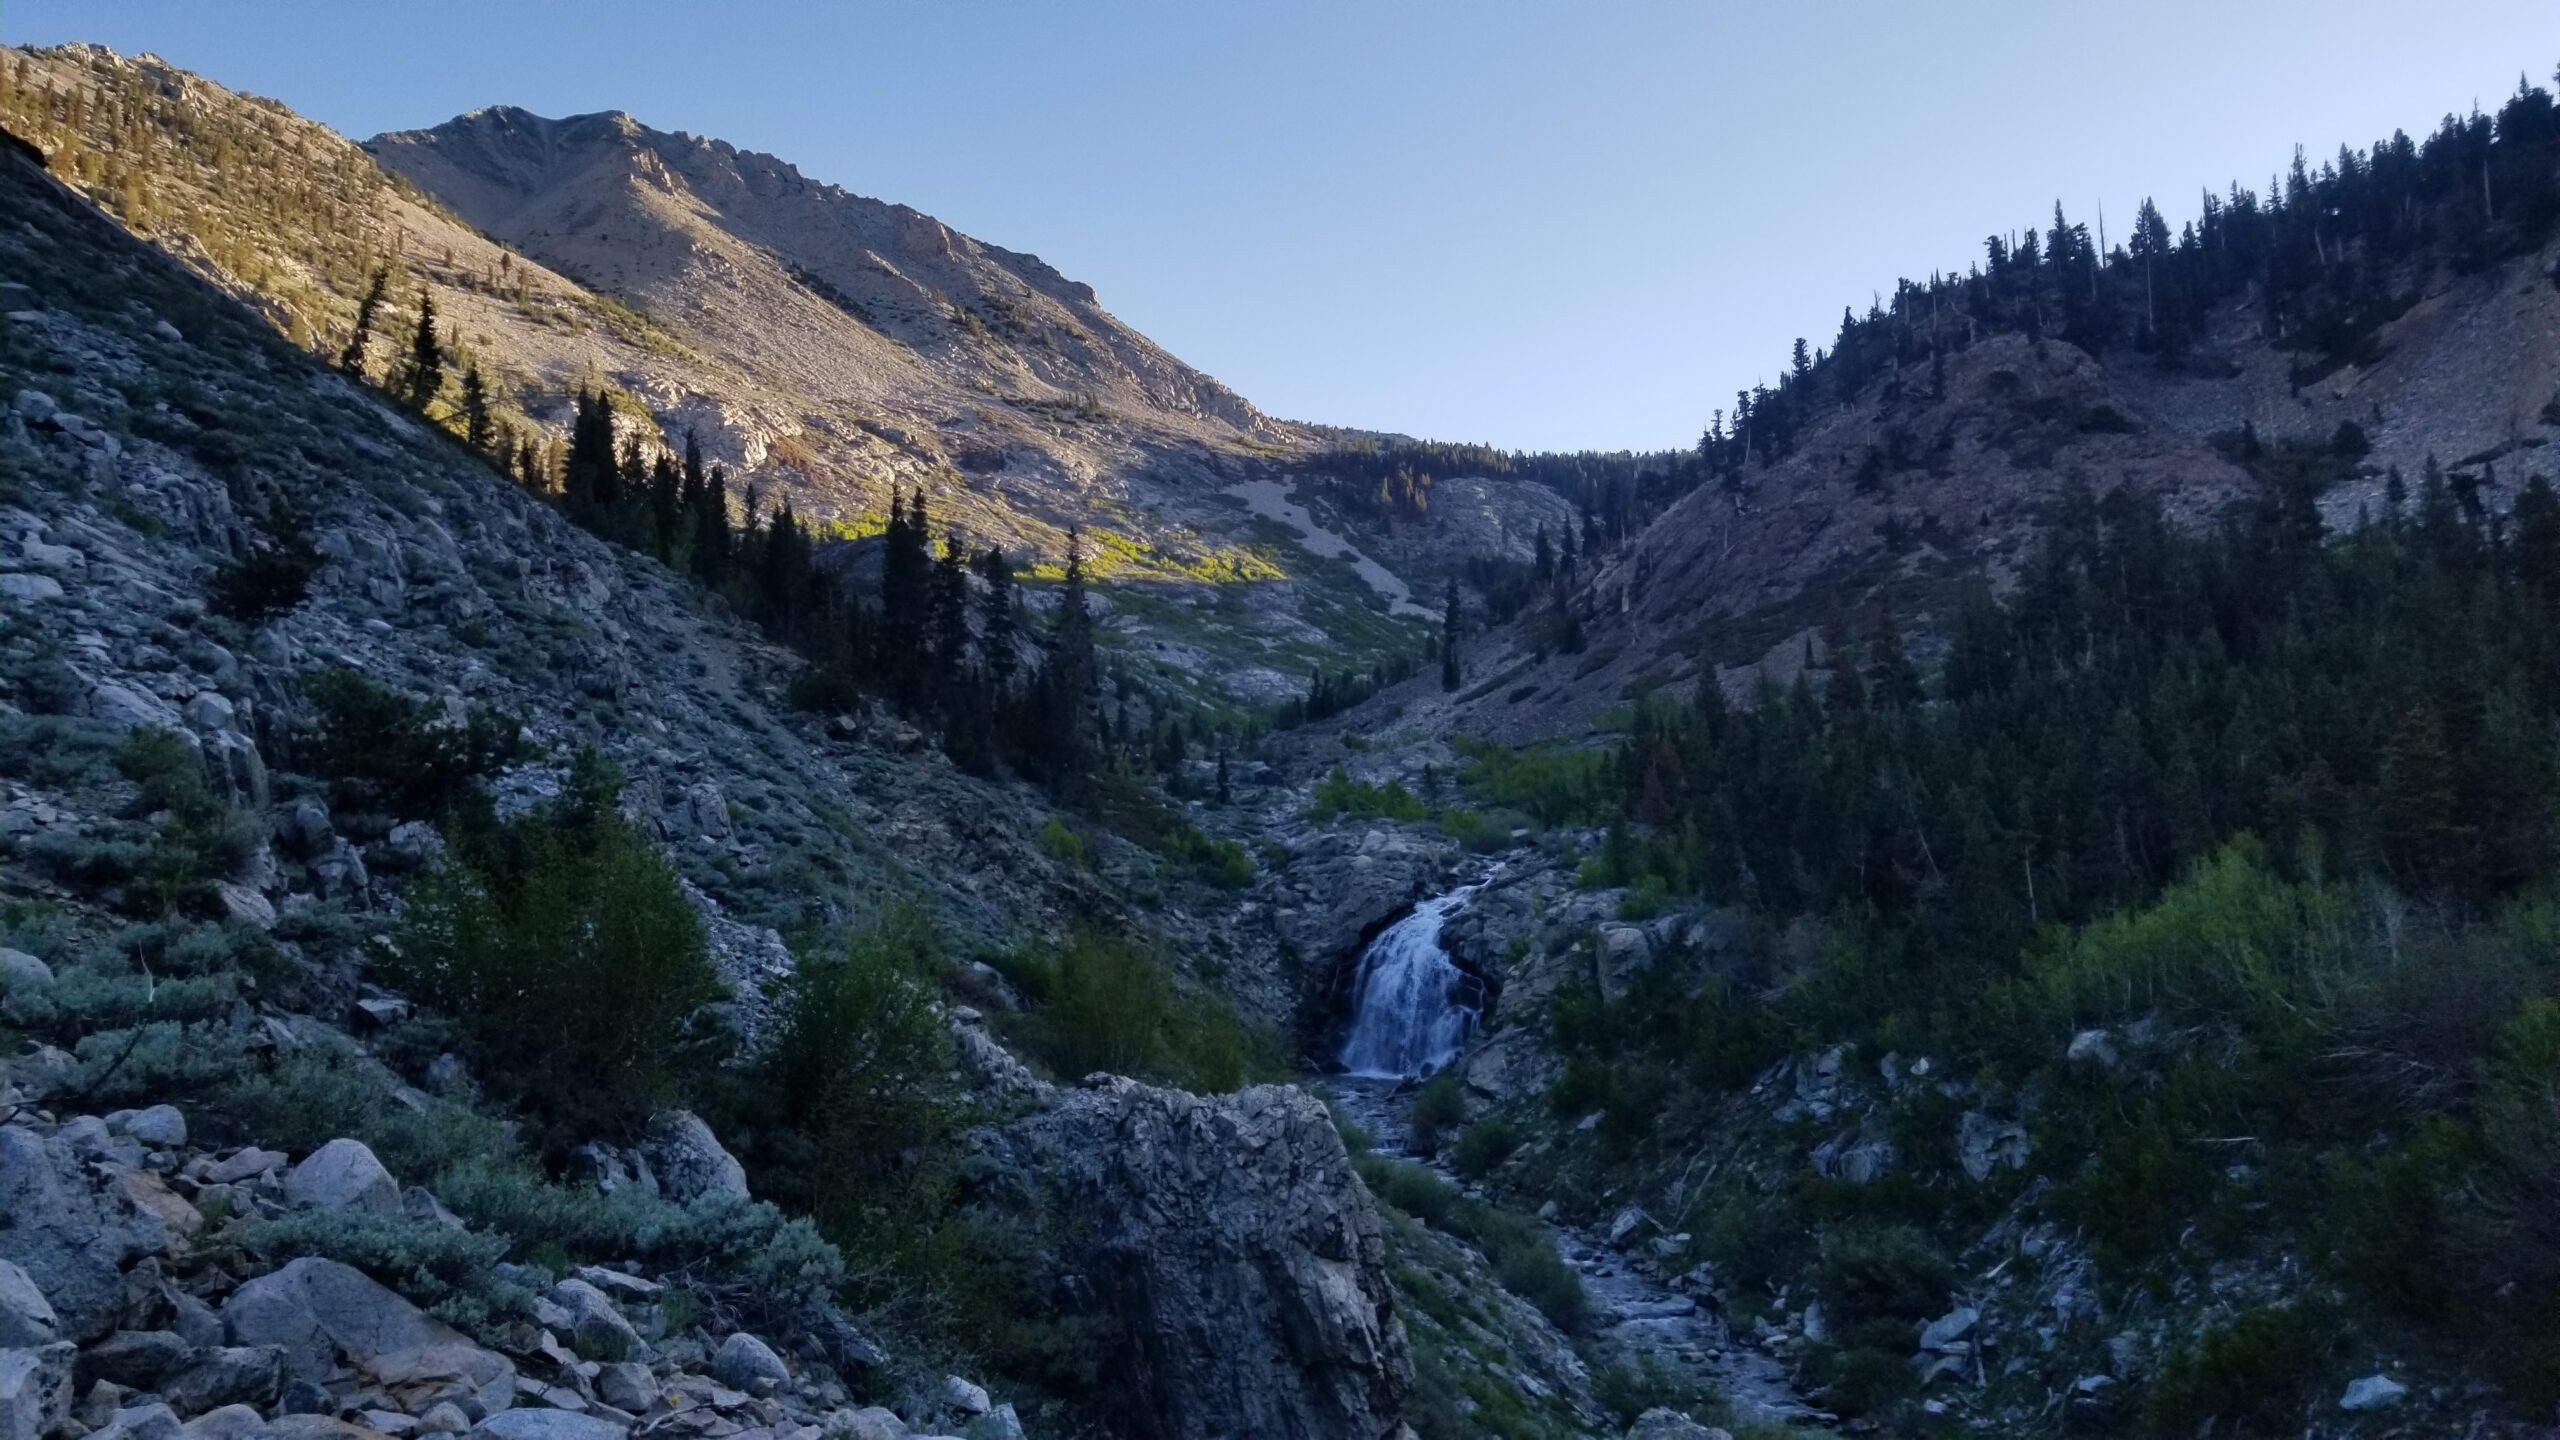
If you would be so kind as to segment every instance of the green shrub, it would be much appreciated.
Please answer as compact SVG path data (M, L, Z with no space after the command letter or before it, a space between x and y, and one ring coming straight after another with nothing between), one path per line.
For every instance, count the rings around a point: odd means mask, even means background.
M384 967L390 980L460 1021L474 1037L493 1069L513 1090L574 1124L631 1117L668 1098L692 1059L689 1021L724 993L708 958L703 927L665 858L614 806L610 770L589 756L562 801L513 822L470 827L455 837L453 864L413 884Z
M310 582L322 566L323 559L307 538L308 522L279 505L271 509L263 536L241 558L220 565L207 592L213 612L252 624L297 607L307 596Z
M1017 955L1000 958L998 967L1037 1003L1031 1012L1011 1018L1008 1030L1055 1074L1073 1078L1097 1072L1134 1076L1203 1093L1229 1092L1257 1078L1287 1073L1270 1037L1245 1025L1225 1003L1207 994L1183 995L1158 956L1133 940L1080 929L1056 956Z
M1699 1380L1663 1364L1656 1355L1646 1353L1633 1358L1594 1366L1591 1372L1591 1395L1618 1427L1629 1427L1648 1410L1664 1408L1680 1411L1704 1411L1717 1399Z
M1821 1346L1812 1349L1803 1360L1806 1374L1818 1387L1817 1394L1826 1407L1850 1417L1868 1417L1881 1413L1917 1393L1917 1380L1902 1352L1873 1345Z
M902 909L849 941L839 954L804 958L777 997L774 1038L756 1077L777 1103L775 1119L799 1138L792 1152L806 1161L770 1178L774 1192L810 1211L832 1235L847 1236L884 1188L897 1184L915 1152L946 1137L955 1118L950 1037L935 1012L927 976L938 966L935 943L920 917Z
M1480 1180L1492 1173L1520 1147L1522 1137L1517 1126L1507 1118L1488 1116L1469 1125L1460 1133L1450 1157L1452 1168L1469 1180Z
M1061 863L1081 867L1088 862L1087 846L1083 838L1059 816L1051 814L1039 833L1038 842L1043 851Z
M1250 883L1255 872L1254 860L1239 841L1211 837L1184 822L1172 829L1160 848L1166 858L1186 866L1203 881L1221 888L1238 889Z
M1416 1093L1408 1113L1409 1142L1416 1153L1426 1156L1436 1153L1447 1133L1463 1123L1466 1113L1464 1086L1454 1072L1443 1071L1426 1082Z
M376 684L352 669L332 668L315 673L304 686L317 712L317 729L309 738L309 764L331 780L334 799L345 810L408 817L435 817L457 805L476 789L479 780L521 753L517 724L487 711L475 709L461 725L448 724L434 708Z
M1356 780L1339 765L1315 785L1308 812L1313 819L1328 820L1342 817L1417 822L1427 813L1423 802L1399 781L1392 778L1380 785Z
M2164 1366L2146 1406L2145 1421L2153 1435L2184 1438L2213 1422L2216 1434L2277 1436L2299 1434L2305 1425L2310 1390L2323 1350L2322 1320L2304 1307L2271 1306L2246 1311L2175 1351Z
M1588 1304L1579 1275L1559 1255L1538 1223L1464 1196L1457 1188L1422 1166L1365 1153L1355 1158L1355 1166L1374 1195L1391 1209L1475 1244L1485 1255L1498 1284L1535 1306L1561 1329L1577 1333L1589 1323Z
M156 1020L123 1030L106 1030L83 1036L72 1050L78 1063L66 1075L60 1089L91 1105L106 1106L144 1101L157 1102L203 1090L238 1073L247 1052L244 1037L225 1021L183 1022Z
M1603 822L1611 817L1616 778L1608 751L1545 745L1510 750L1480 741L1461 740L1457 747L1471 762L1460 778L1462 788L1479 802L1521 811L1547 827Z
M531 1313L534 1297L528 1289L496 1276L495 1267L510 1251L505 1237L397 1214L378 1214L348 1209L302 1211L251 1223L240 1236L246 1248L280 1259L312 1255L341 1262L367 1273L443 1319L483 1339L497 1339L508 1322Z
M1854 1223L1836 1228L1825 1236L1812 1283L1836 1324L1851 1328L1874 1320L1914 1325L1944 1312L1954 1280L1954 1269L1942 1246L1910 1226Z

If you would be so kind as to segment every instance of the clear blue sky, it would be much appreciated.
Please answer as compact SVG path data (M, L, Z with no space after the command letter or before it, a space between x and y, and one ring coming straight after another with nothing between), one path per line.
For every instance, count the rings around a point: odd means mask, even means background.
M85 39L161 55L363 137L502 102L553 115L609 109L784 156L815 177L920 208L986 241L1036 253L1095 288L1114 312L1277 415L1536 448L1686 445L1736 388L1773 375L1794 335L1827 340L1842 309L1903 275L1968 264L1986 233L2044 219L2055 199L2116 234L2146 192L2180 222L2201 184L2264 183L2300 142L2318 157L2505 96L2524 72L2546 85L2560 59L2560 5L2548 0L2080 3L1619 3L1615 0L1243 0L673 4L450 0L428 6L180 0L7 0L0 38L13 43Z

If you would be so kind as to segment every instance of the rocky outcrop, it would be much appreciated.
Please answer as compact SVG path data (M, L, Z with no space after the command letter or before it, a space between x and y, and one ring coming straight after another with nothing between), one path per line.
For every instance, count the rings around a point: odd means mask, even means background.
M1150 1440L1196 1440L1240 1434L1282 1440L1362 1440L1391 1434L1412 1374L1405 1333L1392 1308L1381 1225L1324 1107L1304 1090L1270 1085L1211 1099L1108 1076L1079 1089L1052 1091L1046 1107L980 1138L995 1200L1047 1213L1060 1236L1061 1300L1107 1315L1126 1339L1109 1363L1141 1407L1129 1423Z
M479 1347L355 1269L333 1261L306 1256L242 1286L222 1305L222 1318L231 1335L243 1344L279 1346L290 1374L299 1379L320 1383L350 1367L372 1378L417 1414L447 1401L482 1416L512 1404L517 1371L505 1357Z
M42 1137L23 1127L0 1128L0 1259L13 1263L40 1291L66 1340L93 1340L113 1328L125 1305L123 1267L165 1248L170 1238L167 1222L115 1182L135 1170L114 1161L95 1162L79 1148L81 1136L104 1136L102 1123L94 1130Z

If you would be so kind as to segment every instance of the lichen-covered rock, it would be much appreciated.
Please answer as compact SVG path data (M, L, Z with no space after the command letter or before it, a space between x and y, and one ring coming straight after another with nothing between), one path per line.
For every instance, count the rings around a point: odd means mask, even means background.
M132 1261L165 1248L169 1233L162 1217L134 1203L122 1190L101 1182L70 1141L14 1126L0 1129L0 1257L18 1265L48 1300L66 1338L84 1342L111 1331L124 1308L123 1268Z
M483 1349L360 1272L335 1261L306 1256L243 1285L225 1301L221 1314L239 1344L282 1346L286 1373L304 1380L323 1380L348 1365L370 1376L414 1413L447 1400L483 1415L508 1407L514 1397L515 1369L505 1358Z
M1111 1076L1079 1089L1053 1091L1048 1106L979 1139L1012 1203L1040 1207L1054 1220L1063 1264L1090 1305L1113 1318L1127 1341L1107 1362L1141 1401L1130 1426L1153 1440L1242 1435L1288 1440L1364 1440L1390 1433L1412 1376L1407 1339L1392 1306L1381 1226L1325 1108L1304 1090L1270 1085L1210 1099Z
M745 1200L750 1196L743 1167L722 1145L706 1123L689 1111L671 1110L652 1117L640 1149L656 1175L663 1194L682 1204L709 1195Z
M0 1440L38 1440L61 1426L71 1410L75 1347L65 1340L36 1348L0 1349Z

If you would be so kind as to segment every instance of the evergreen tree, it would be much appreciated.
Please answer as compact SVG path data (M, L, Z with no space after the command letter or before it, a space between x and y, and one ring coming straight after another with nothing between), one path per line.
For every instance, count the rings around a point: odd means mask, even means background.
M697 491L697 502L693 510L692 572L707 585L717 588L732 571L733 543L725 469L716 463L709 468ZM698 464L698 451L693 458Z
M476 453L486 456L493 454L495 435L486 389L479 370L475 364L465 368L461 391L464 437L467 445Z
M981 619L981 646L984 666L999 697L1010 692L1016 666L1013 582L1008 563L1000 549L991 545L979 558L977 568L984 585Z
M877 641L884 678L901 705L911 708L922 702L926 685L926 657L930 654L932 618L932 559L927 531L926 498L920 487L910 507L903 490L893 489L892 509L883 538L881 623Z
M970 638L967 568L961 543L956 536L946 535L944 548L932 576L932 668L929 686L937 700L946 699L960 684L966 647Z
M444 350L436 326L436 317L432 290L421 288L418 322L414 330L403 381L403 395L411 407L423 411L440 394L444 378Z

